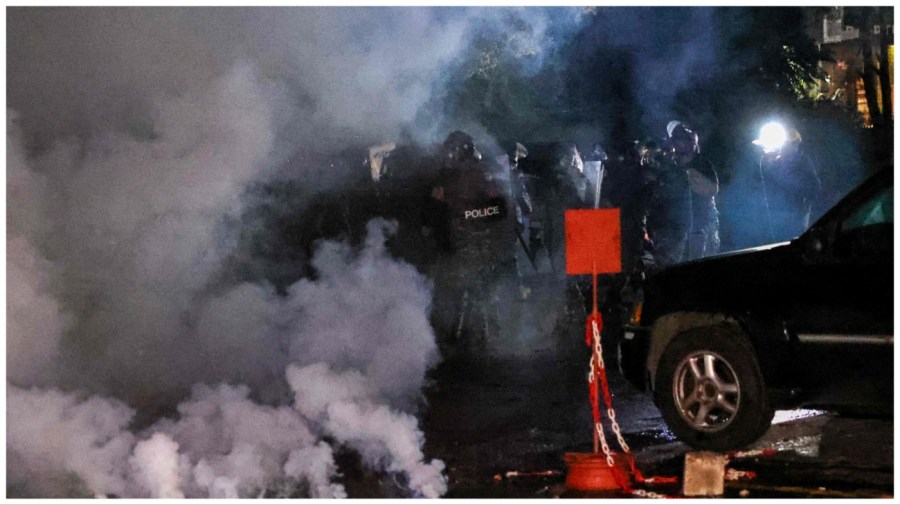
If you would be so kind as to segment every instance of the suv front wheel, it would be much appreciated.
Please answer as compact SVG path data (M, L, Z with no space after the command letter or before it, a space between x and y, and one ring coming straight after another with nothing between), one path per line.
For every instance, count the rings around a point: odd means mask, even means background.
M668 345L661 358L657 372L656 402L667 424L682 441L695 448L705 450L730 450L744 447L759 438L770 427L773 414L753 348L739 329L733 325L724 324L689 330L679 335Z

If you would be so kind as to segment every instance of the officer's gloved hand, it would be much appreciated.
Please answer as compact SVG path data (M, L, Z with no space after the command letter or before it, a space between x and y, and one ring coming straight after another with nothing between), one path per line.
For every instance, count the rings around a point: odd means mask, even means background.
M421 229L421 233L423 237L427 238L431 237L432 233L433 233L432 228L427 226L423 226Z

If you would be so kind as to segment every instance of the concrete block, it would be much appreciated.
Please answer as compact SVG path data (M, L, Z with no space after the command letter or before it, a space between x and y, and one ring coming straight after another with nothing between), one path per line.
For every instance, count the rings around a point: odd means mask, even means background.
M702 451L704 452L689 452L685 454L685 459L683 485L683 496L720 496L724 494L724 476L727 459L726 455L713 452Z

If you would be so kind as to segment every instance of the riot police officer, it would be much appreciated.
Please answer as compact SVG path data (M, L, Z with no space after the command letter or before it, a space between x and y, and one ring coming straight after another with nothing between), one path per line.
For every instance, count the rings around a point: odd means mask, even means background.
M680 168L686 171L691 190L692 225L688 239L685 259L695 259L718 253L720 245L719 230L719 214L715 198L719 190L717 173L712 163L700 153L699 135L684 123L674 121L668 125L668 142L673 163Z
M652 270L665 267L683 261L687 253L687 244L692 225L692 196L689 178L686 170L672 157L673 151L669 148L657 164L648 166L650 182L644 220L645 238L642 259L645 269Z
M810 225L814 208L821 195L822 186L817 169L807 154L801 149L802 138L797 128L790 127L787 131L787 140L781 148L772 153L764 154L760 164L759 176L761 180L762 195L770 241L774 242L790 240L804 232Z
M515 251L509 246L516 241L509 211L511 206L501 185L491 178L471 135L461 131L453 131L441 145L441 166L436 183L432 186L424 220L441 249L434 276L436 292L433 314L438 331L456 341L467 338L484 341L498 324L497 305L492 298L495 286Z

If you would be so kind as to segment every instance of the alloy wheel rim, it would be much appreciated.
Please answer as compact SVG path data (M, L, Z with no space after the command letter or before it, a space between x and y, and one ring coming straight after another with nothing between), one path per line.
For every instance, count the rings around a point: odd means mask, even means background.
M673 395L678 413L693 429L705 432L713 432L721 430L731 424L740 408L741 396L740 382L731 364L720 355L711 351L703 350L694 352L684 357L676 366L673 385Z

